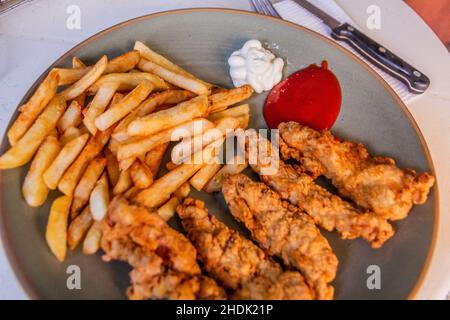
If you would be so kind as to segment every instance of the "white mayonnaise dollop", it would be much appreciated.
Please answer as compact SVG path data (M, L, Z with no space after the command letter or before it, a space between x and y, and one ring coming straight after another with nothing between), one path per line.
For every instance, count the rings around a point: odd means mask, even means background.
M284 60L276 56L272 52L262 47L261 41L255 40L248 40L241 49L232 53L228 60L230 68L230 73L234 86L238 87L247 84L251 85L256 92L260 93L271 89L282 80L282 70L284 66Z

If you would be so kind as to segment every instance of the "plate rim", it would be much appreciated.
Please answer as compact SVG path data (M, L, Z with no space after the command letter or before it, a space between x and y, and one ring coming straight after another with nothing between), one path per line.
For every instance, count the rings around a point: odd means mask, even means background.
M323 35L305 27L286 20L249 11L238 9L222 8L205 7L201 8L187 8L162 11L148 14L132 18L113 25L100 31L78 43L55 60L49 67L45 69L24 94L9 121L7 128L9 128L13 119L17 112L19 106L24 103L25 97L29 96L52 68L59 65L62 61L66 59L76 50L115 30L142 20L146 20L161 16L200 12L217 12L222 13L254 16L295 28L318 38L326 42L342 52L366 69L366 71L377 79L396 101L411 123L419 139L426 156L432 175L436 178L436 172L434 163L429 149L425 139L416 121L409 110L406 105L397 94L381 76L364 61L347 49ZM7 230L4 219L5 219L0 198L0 236L6 256L13 272L25 294L31 299L42 299L38 292L39 291L26 273L18 257L18 253L12 248L11 231ZM434 187L434 219L433 232L429 250L422 269L411 291L406 298L408 300L415 299L423 284L434 256L437 241L439 234L440 208L438 180L436 179ZM0 181L2 175L0 170ZM3 138L6 134L6 129Z

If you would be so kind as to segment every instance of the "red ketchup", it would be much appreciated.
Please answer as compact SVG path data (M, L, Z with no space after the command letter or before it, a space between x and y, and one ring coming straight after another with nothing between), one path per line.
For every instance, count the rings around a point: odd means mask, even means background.
M318 130L330 129L336 120L340 110L341 102L341 89L338 81L336 77L328 68L328 63L324 60L320 66L313 64L304 69L297 71L274 87L269 94L265 104L263 113L267 124L271 129L276 128L282 122L291 121L295 121L312 128Z

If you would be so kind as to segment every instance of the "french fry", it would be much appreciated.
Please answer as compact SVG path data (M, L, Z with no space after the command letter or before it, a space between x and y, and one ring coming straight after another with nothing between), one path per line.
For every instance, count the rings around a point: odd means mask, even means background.
M172 197L163 205L157 210L158 215L165 221L167 221L171 218L172 218L176 211L176 207L180 204L180 202L178 198L174 196L175 197Z
M141 189L136 186L133 186L124 192L124 194L125 198L129 199L133 199L142 189Z
M166 104L177 104L184 101L194 98L194 94L188 91L184 90L167 90L159 92L153 94L138 107L138 116L141 117L146 115L152 112L159 106Z
M139 107L137 107L121 120L119 122L115 128L112 135L113 139L118 140L116 141L122 142L127 140L131 138L128 134L127 129L128 125L133 121L136 119L138 112Z
M183 160L189 157L194 153L200 150L205 146L218 139L224 136L232 133L234 129L238 128L240 123L238 119L231 117L223 118L218 120L215 127L205 131L201 134L191 137L184 139L173 147L171 154L171 159L175 164L179 164L183 162Z
M150 81L154 86L154 90L158 91L170 89L168 85L164 80L153 74L145 72L134 72L132 73L112 73L101 77L88 89L88 93L92 94L96 93L101 86L108 82L119 83L118 91L124 91L133 90L136 86L145 81Z
M107 65L108 60L105 54L84 76L60 93L63 98L67 100L71 100L75 98L81 94L99 78L103 73ZM72 70L77 70L76 68Z
M83 210L70 224L68 229L67 242L69 249L74 250L78 245L86 234L94 221L89 206L86 206Z
M54 72L50 72L37 89L28 102L23 105L19 108L20 113L18 117L14 122L8 131L7 135L10 143L13 146L21 139L36 119L56 94L58 79L59 78L58 74Z
M78 127L82 120L81 117L81 109L82 109L78 102L76 100L72 100L71 104L69 106L59 120L56 127L57 127L60 133L64 133L67 128L72 127Z
M197 94L200 95L210 95L210 87L203 82L195 78L189 77L182 74L176 73L148 60L141 58L138 64L138 68L143 71L148 72L155 74L160 77L164 80L179 87Z
M117 184L114 186L113 190L113 194L116 195L126 191L127 190L132 186L132 181L130 175L129 169L123 171L122 172L121 170Z
M106 111L95 119L95 125L98 129L103 131L109 128L124 117L141 103L148 95L154 88L153 84L149 81L145 81L140 84L131 92L120 101Z
M202 190L204 186L208 183L209 180L213 178L216 173L221 169L222 165L218 162L215 163L209 164L208 164L204 166L189 180L191 185L198 191Z
M139 188L143 189L149 187L153 182L153 174L152 172L146 164L139 159L136 159L130 168L130 175L134 185Z
M191 190L189 182L186 182L179 187L173 194L181 200L187 197L189 194Z
M217 148L222 145L224 139L222 138L209 145L192 157L191 163L184 164L167 173L152 184L149 188L145 189L136 195L135 200L139 203L150 208L155 208L161 205L170 198L170 195L183 185L191 177L205 164L206 164L213 158Z
M89 197L89 205L93 219L97 221L101 221L105 217L110 200L109 195L108 180L105 172L97 182Z
M72 68L75 69L79 69L86 68L86 66L84 62L77 57L75 55L72 59Z
M216 112L209 114L208 119L213 122L219 120L220 118L231 117L238 117L244 115L249 114L250 108L248 104L245 104L238 106L227 109L222 111Z
M102 132L100 131L90 138L86 145L76 159L70 166L64 174L58 184L58 189L63 193L71 196L78 182L89 162L97 156L101 151L108 141L111 134L111 130L107 130Z
M239 127L243 129L247 129L247 128L249 124L250 117L249 114L245 114L238 117L237 118L239 121Z
M75 218L79 211L89 200L90 195L100 177L101 176L106 165L106 158L95 158L88 165L74 191L73 196L73 201L71 209L71 219ZM93 209L91 206L91 212Z
M80 106L82 110L82 114L83 113L85 106L86 99L87 95L87 91L84 92L75 98L74 101L76 101Z
M58 86L70 85L77 81L87 74L92 68L93 67L85 67L83 68L53 68L52 71L58 74L59 77Z
M177 126L160 132L152 136L134 139L129 142L125 142L118 146L117 155L119 161L131 157L135 157L146 154L149 151L162 144L172 141L172 140L184 138L196 134L200 134L204 131L214 126L211 122L205 119L196 119Z
M119 169L119 165L116 158L112 152L107 148L104 151L105 156L106 160L106 165L109 181L112 187L114 187L117 183L119 179L120 172Z
M155 133L178 125L191 120L205 115L208 107L208 99L203 95L181 103L174 107L156 112L135 120L128 125L128 134L131 136L137 136L150 135Z
M119 170L121 171L128 170L132 165L135 162L136 158L137 157L128 157L128 158L120 160L119 163Z
M161 55L155 52L143 43L139 41L135 41L134 49L139 51L140 55L144 58L165 68L173 72L195 79L196 77L190 73L180 67ZM212 85L199 79L196 79L211 88Z
M127 72L132 69L133 69L135 65L139 62L140 58L140 55L138 51L134 50L132 50L121 55L109 61L105 71L105 74L114 73L120 73Z
M66 107L66 101L59 96L55 96L50 102L35 122L16 144L0 157L0 169L8 169L18 167L23 165L30 161L34 154L48 134L54 130L57 122L63 113Z
M101 86L94 97L88 108L83 121L84 124L93 135L97 132L97 127L95 126L95 122L96 118L102 114L105 110L108 104L111 100L117 89L119 85L118 83L110 82Z
M240 102L248 98L252 95L254 91L250 85L243 85L243 86L235 88L222 92L214 94L209 97L210 105L209 113L212 113L222 111L232 105Z
M23 195L27 203L32 207L37 207L42 205L48 197L49 189L44 182L43 178L43 174L60 150L58 139L52 136L47 136L42 144L39 148L32 162L29 170L25 178L22 190Z
M100 221L94 221L94 222L89 229L87 233L83 242L83 246L82 250L83 254L88 255L96 253L100 247L100 243L102 235L102 222Z
M154 177L156 176L160 168L161 163L164 157L166 151L169 145L169 143L164 143L151 150L151 151L146 154L145 158L145 162L151 171Z
M66 246L67 234L68 216L72 198L68 196L60 196L53 202L51 207L46 229L46 233L45 235L47 244L52 252L61 263L64 259L66 254L67 248Z
M63 146L64 146L71 141L76 138L82 135L83 134L81 129L74 127L68 127L61 136L59 140L62 147Z
M222 187L224 181L228 176L240 173L249 165L238 157L241 156L235 156L232 160L221 168L216 174L207 184L204 188L205 191L209 193L216 192L220 191Z
M166 164L166 169L170 171L171 171L179 166L179 164L175 164L174 162L170 161L169 160Z

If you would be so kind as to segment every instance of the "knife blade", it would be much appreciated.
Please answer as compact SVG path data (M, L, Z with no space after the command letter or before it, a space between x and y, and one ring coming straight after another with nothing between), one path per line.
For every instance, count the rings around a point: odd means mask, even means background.
M396 55L391 51L366 35L353 26L345 22L340 22L307 0L292 0L324 22L331 30L331 37L338 41L345 42L367 59L375 65L406 85L409 91L416 94L420 94L426 91L430 84L430 79L423 73Z

